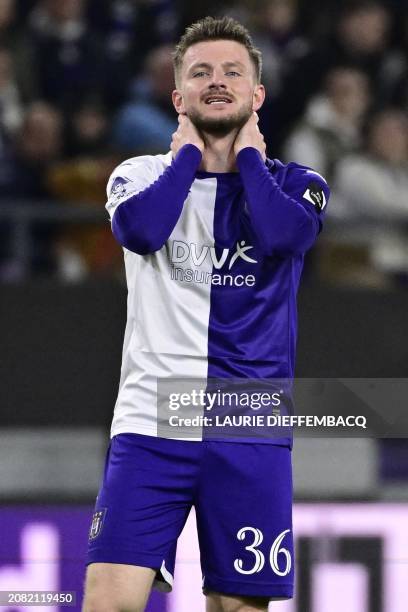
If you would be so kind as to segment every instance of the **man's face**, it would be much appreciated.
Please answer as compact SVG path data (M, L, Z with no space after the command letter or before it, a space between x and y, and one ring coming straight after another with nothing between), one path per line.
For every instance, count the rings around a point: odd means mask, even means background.
M178 89L173 92L173 103L178 113L186 114L201 132L222 136L242 127L254 111L260 108L264 100L265 94L263 86L256 84L255 69L246 48L238 42L227 40L217 40L197 43L188 48L184 56L178 83Z

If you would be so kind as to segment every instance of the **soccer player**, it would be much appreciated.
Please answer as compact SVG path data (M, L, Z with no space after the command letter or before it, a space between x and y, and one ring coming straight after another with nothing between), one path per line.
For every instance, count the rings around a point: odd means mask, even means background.
M165 590L171 590L177 540L193 505L196 512L207 612L229 612L267 610L269 601L293 597L293 567L291 443L290 436L247 441L239 438L190 440L162 437L157 432L157 381L190 377L201 379L272 379L293 377L296 339L296 296L305 252L312 246L321 228L329 193L325 180L310 168L267 158L257 115L266 95L261 80L261 57L244 26L231 19L206 18L187 28L174 53L175 87L172 100L180 121L168 154L136 157L121 164L109 179L107 209L111 215L112 231L124 250L128 289L128 316L124 342L121 376L104 475L90 531L84 612L138 612L144 610L153 583Z

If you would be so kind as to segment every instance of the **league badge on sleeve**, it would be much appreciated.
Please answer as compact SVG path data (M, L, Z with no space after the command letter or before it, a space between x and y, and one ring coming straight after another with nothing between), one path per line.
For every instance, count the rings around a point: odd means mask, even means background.
M129 179L120 176L115 178L110 188L108 204L107 202L106 209L114 209L124 199L131 195L130 190L131 183Z
M303 196L306 200L313 204L319 214L323 211L327 203L325 195L322 187L319 183L315 182L311 182L308 186Z
M120 198L126 195L127 187L127 183L129 183L129 180L125 178L121 177L116 177L111 187L110 195L114 198Z

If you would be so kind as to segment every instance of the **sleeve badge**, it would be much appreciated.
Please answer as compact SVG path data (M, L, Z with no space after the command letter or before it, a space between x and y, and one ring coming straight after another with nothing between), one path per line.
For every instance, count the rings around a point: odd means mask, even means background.
M304 193L303 197L312 204L316 209L319 214L323 211L327 203L325 194L322 187L319 183L315 182L311 182Z

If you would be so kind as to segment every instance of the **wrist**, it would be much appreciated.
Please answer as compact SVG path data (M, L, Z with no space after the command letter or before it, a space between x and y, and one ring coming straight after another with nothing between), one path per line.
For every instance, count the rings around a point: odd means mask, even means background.
M254 146L248 145L244 145L239 148L236 152L236 157L240 156L241 158L245 156L246 157L250 157L254 158L254 156L258 156L262 158L262 154L259 150L259 149Z
M182 157L187 159L191 159L193 162L200 163L202 158L202 152L199 147L195 144L191 143L187 143L182 146L177 152L176 157Z
M241 171L242 168L256 167L260 166L265 167L265 160L261 153L256 147L246 146L241 149L237 155L236 158L238 169Z
M192 141L189 143L199 149L202 155L204 151L204 142L200 140L195 140L197 141Z

